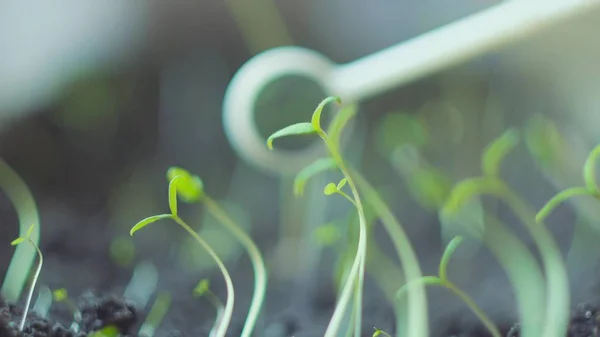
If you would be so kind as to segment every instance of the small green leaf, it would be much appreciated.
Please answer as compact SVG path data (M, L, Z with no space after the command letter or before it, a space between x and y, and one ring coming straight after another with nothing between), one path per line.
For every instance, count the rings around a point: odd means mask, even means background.
M338 191L336 184L332 183L330 183L326 185L324 189L324 194L330 196L328 195L332 195L339 192Z
M341 137L342 132L345 127L350 119L356 115L357 111L357 105L351 104L342 108L334 117L327 131L328 138L331 143L335 148L339 148L339 144Z
M62 302L68 299L68 293L66 289L64 288L59 288L61 289L54 290L52 293L53 297L56 302Z
M342 178L338 183L336 187L338 190L342 190L342 189L347 183L347 178Z
M94 332L90 335L88 336L93 337L117 337L119 334L119 330L116 326L112 325L111 325L104 327L100 330Z
M23 242L26 238L24 237L20 237L16 239L11 242L11 245L14 246L15 246Z
M502 135L487 146L482 157L482 171L486 176L495 177L499 176L500 165L507 153L515 147L519 140L519 135L516 129L510 128L502 134Z
M463 180L456 184L451 193L442 210L442 214L448 215L449 214L454 214L468 201L476 195L487 194L498 195L504 191L504 187L503 183L496 179L488 177L478 177Z
M444 252L440 262L439 269L439 276L442 281L445 282L447 281L447 268L451 258L454 253L463 240L463 237L458 236L453 238L447 246Z
M599 155L600 157L600 143L589 154L584 166L584 174L583 172L585 184L588 190L593 191L600 194L600 191L596 179L596 162Z
M273 150L273 141L278 138L289 136L300 135L305 135L317 133L317 131L311 123L303 122L304 123L299 123L288 126L274 133L268 137L267 141L267 145L269 149Z
M536 162L543 168L547 168L556 164L560 159L566 148L566 142L555 123L541 114L537 114L529 119L525 127L525 142L529 151Z
M330 170L336 169L337 165L334 159L330 157L319 159L307 166L296 175L294 182L294 193L297 197L303 195L305 186L308 180L317 174Z
M170 181L168 191L168 196L169 208L173 216L177 216L178 214L177 203L177 182L183 178L182 176L176 176Z
M204 193L204 186L202 180L198 176L190 174L189 171L179 167L171 167L167 172L167 178L170 183L177 176L182 177L177 180L175 187L176 187L176 194L179 198L181 200L187 203L194 203L198 201L203 197Z
M132 227L130 231L130 235L133 236L134 233L143 228L149 224L157 221L160 220L169 218L173 218L173 214L160 214L162 215L157 215L146 218L142 220Z
M35 229L36 225L37 224L32 224L28 229L27 234L26 232L26 237L30 238L32 234L34 229Z
M199 282L196 286L193 291L193 295L196 297L199 297L204 296L205 293L209 290L210 286L210 281L207 279L203 279L199 281Z
M583 187L574 187L565 190L559 193L549 200L543 207L536 215L535 219L537 223L543 222L546 217L559 205L568 199L576 196L587 195L596 196L595 192L587 189Z
M322 132L321 123L321 117L322 111L326 105L332 102L336 102L341 105L341 99L337 97L331 96L332 97L328 97L321 102L317 107L313 113L311 120L311 124L313 129L318 133Z

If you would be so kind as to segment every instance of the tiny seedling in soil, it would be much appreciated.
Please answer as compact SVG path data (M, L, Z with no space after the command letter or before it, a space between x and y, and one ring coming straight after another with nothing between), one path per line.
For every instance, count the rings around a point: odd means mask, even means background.
M71 329L76 332L79 331L79 325L81 322L82 317L79 309L74 302L69 299L67 290L63 288L54 290L52 293L54 300L59 303L64 303L68 307L71 312L73 316L73 322L71 326Z

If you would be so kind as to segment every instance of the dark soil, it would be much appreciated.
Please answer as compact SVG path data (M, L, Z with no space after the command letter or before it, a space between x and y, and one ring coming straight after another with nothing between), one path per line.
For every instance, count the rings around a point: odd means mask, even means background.
M22 308L12 304L0 303L0 337L15 337L19 336L44 337L83 337L108 326L114 326L118 328L122 336L134 336L135 327L139 325L139 316L134 306L123 299L115 296L104 296L90 291L79 297L78 304L82 314L81 328L79 333L69 329L70 323L62 322L48 318L41 317L30 311L23 331L19 332L18 326L22 315Z

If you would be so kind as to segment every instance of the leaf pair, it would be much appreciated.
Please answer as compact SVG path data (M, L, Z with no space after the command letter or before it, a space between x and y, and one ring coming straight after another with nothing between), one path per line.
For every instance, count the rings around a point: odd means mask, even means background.
M31 236L36 225L34 224L32 224L27 231L25 236L19 237L13 240L11 243L12 246L16 246L25 241L26 240L30 240L31 242Z
M596 162L600 153L600 143L589 154L583 168L583 177L585 186L579 187L573 187L562 191L549 200L536 215L536 222L541 222L559 205L569 199L576 196L588 195L600 200L600 189L598 186L596 176Z

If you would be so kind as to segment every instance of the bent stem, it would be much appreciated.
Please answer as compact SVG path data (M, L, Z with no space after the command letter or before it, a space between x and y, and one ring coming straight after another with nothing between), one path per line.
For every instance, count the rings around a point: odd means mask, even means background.
M38 258L38 264L34 275L33 280L28 293L24 310L23 315L21 319L19 327L19 331L23 331L26 319L31 302L33 295L34 290L42 268L43 262L43 256L41 251L36 243L28 236L27 240L34 248L37 252Z
M177 223L195 239L209 254L214 260L223 275L226 284L227 294L227 298L223 315L222 323L216 331L216 337L224 337L231 320L234 303L234 290L231 278L228 271L222 261L207 242L182 220L179 216L173 215L172 219Z
M218 205L215 201L205 195L202 200L206 206L208 211L230 231L245 247L248 253L254 269L255 279L255 285L253 298L250 307L241 335L241 337L250 337L254 329L263 304L267 285L267 273L262 255L249 235L242 230Z
M375 190L356 170L352 170L351 172L359 187L363 191L366 202L371 205L381 220L384 227L388 233L398 256L401 262L407 283L421 278L422 274L416 254L408 237L401 224ZM408 322L407 336L414 337L425 337L429 335L428 315L426 294L424 285L420 284L416 284L408 294L408 306L407 310Z
M40 224L39 215L35 201L31 192L23 180L5 161L0 158L0 187L10 200L16 210L19 221L19 235L23 238L26 234L30 224ZM28 245L19 245L16 250L12 258L6 273L0 292L3 298L8 302L17 303L26 284L28 276L35 259L36 254L36 250ZM31 234L30 239L36 246L39 244L40 232L39 226L36 227Z

